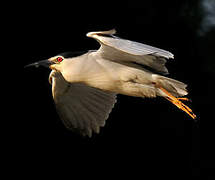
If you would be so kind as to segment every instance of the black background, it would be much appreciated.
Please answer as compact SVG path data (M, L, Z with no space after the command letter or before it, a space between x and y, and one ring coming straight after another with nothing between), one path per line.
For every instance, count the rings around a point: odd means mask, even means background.
M30 2L23 8L21 20L23 23L21 35L26 49L26 58L22 60L23 66L30 63L53 56L65 51L77 51L100 48L98 43L85 36L87 32L105 30L116 28L117 36L155 46L172 52L175 56L175 60L168 61L167 66L170 72L170 77L183 81L189 85L189 96L192 100L191 107L200 119L202 125L207 125L207 129L201 136L204 140L201 143L201 160L200 158L200 122L195 122L187 115L162 98L150 99L143 99L118 95L118 102L110 115L105 127L101 129L101 133L90 138L83 138L65 129L56 112L51 93L51 87L47 81L50 70L43 68L24 69L24 90L23 95L24 99L23 112L24 119L21 123L24 143L24 153L28 160L27 165L37 165L32 168L32 174L37 175L43 172L57 173L61 167L64 174L94 177L102 178L109 176L113 178L117 177L137 179L137 177L155 179L156 175L162 178L182 178L189 177L195 179L201 175L212 179L212 174L209 172L213 158L212 142L207 140L213 133L213 126L208 126L211 121L215 120L213 96L213 87L215 76L214 50L215 34L214 28L205 31L202 27L204 15L201 5L201 1L196 0L176 1L152 1L85 1L62 3L55 2L47 3L34 3Z

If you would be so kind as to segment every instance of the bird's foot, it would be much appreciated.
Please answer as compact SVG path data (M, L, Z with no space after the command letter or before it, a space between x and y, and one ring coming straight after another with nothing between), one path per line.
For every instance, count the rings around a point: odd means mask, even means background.
M166 95L165 98L168 100L180 109L187 113L190 116L194 119L196 119L197 116L193 113L191 108L190 108L181 101L191 101L187 98L177 98L170 93L166 90L164 88L160 87L159 89L163 91Z

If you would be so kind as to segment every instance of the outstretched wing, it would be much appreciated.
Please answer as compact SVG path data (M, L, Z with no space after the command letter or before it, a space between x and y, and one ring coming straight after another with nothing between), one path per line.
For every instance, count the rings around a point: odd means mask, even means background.
M154 70L167 75L168 71L166 67L165 68L166 59L173 58L175 58L173 54L167 51L147 45L140 43L128 40L122 39L118 37L114 36L114 35L116 31L114 30L109 30L111 31L91 32L86 35L95 39L101 44L101 45L100 49L96 52L98 53L104 58L109 59L107 60L117 61L123 63L133 63L143 65L148 67Z
M72 84L67 82L59 72L52 71L49 78L52 85L52 92L53 96L56 106L57 111L60 117L67 128L78 132L84 136L88 135L90 137L92 136L92 132L99 133L101 127L105 126L105 121L108 117L113 107L116 102L116 94L108 92L103 91L95 88L90 87L80 83L76 83Z

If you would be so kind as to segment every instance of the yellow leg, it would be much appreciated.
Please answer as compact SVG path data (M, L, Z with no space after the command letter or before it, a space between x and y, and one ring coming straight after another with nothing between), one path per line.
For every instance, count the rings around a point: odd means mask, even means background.
M189 107L182 103L180 100L183 100L186 101L190 99L186 98L177 98L175 97L165 89L161 87L158 88L163 91L167 96L165 98L168 100L180 109L184 111L185 112L194 119L196 119L196 116Z

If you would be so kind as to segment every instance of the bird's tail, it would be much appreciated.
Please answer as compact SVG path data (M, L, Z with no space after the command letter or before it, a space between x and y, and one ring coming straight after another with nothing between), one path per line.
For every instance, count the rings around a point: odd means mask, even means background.
M158 95L163 97L185 112L194 119L196 119L196 115L193 113L191 108L190 108L181 101L189 101L189 99L187 98L182 98L182 96L184 96L188 94L187 90L186 89L187 85L179 81L169 78L161 76L157 76L156 74L156 85L158 89Z

